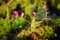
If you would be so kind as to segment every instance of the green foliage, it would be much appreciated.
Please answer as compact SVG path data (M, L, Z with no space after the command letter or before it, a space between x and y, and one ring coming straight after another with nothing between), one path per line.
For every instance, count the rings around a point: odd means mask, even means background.
M37 20L40 20L45 17L45 10L44 9L40 9L37 13Z
M56 7L59 11L60 9L60 5L59 7L60 1L60 0L49 0L46 2L50 3L48 5L55 8L56 10Z
M41 27L40 30L39 29L37 33L41 36L40 37L44 35L47 37L48 37L52 36L50 35L53 34L53 29L52 28L48 26L43 26L45 27ZM40 31L40 32L39 33L39 31Z
M12 28L15 28L15 29L20 28L20 27L24 29L28 22L23 18L20 17L20 18L16 18L16 19L14 19L13 23L12 23ZM21 26L22 26L22 27Z
M25 9L25 13L31 17L32 13L34 10L34 9L33 5L28 5Z
M1 19L0 19L0 36L2 36L2 35L7 35L10 32L11 29L18 29L18 28L22 28L23 29L23 32L21 32L22 35L30 35L32 32L35 32L39 34L41 38L41 35L45 35L46 37L50 37L53 32L53 29L50 26L45 26L43 25L42 27L40 26L40 20L42 20L45 17L45 12L46 12L46 10L44 10L43 8L41 8L41 4L42 4L43 0L39 0L37 1L37 0L8 0L8 2L7 3L4 3L4 1L3 0L0 0L0 4L3 4L0 6L0 15L7 16L5 18L1 17ZM50 1L51 3L50 6L53 6L53 8L57 8L57 9L60 9L60 3L59 3L60 1L58 0L56 1L56 0L49 0L47 2ZM24 16L22 19L21 15L19 15L19 17L16 18L13 17L13 15L12 15L13 13L12 12L18 10L18 12L20 12L21 13L21 11L23 11L23 13L25 13L25 15L23 14ZM53 21L53 23L55 26L60 26L60 19L57 19ZM37 12L37 17L36 18L37 20L39 20L38 22L35 19L34 17L32 17L32 13L35 11ZM19 6L18 9L16 9L16 8L18 4L21 4ZM24 31L25 28L28 27L28 29ZM47 25L49 24L52 24L47 22ZM11 21L12 19L13 18L13 21ZM19 8L21 8L20 10ZM39 27L38 29L37 27ZM33 18L33 21L32 18ZM27 17L25 18L25 17ZM46 20L47 21L47 19ZM27 21L29 21L27 22ZM29 24L31 24L29 25ZM31 30L31 29L33 29ZM41 8L41 9L40 8ZM16 10L15 10L16 9ZM18 9L19 9L19 10ZM40 10L39 9L40 9ZM11 19L11 20L10 20ZM20 36L21 36L21 35Z
M60 19L57 19L53 21L53 24L56 26L60 26Z
M3 14L5 14L7 10L7 6L6 5L2 5L0 8L0 15Z
M37 10L39 10L43 1L44 0L38 0L36 6L37 6Z
M46 29L45 33L47 37L51 36L51 35L53 32L52 28L48 26L45 26L45 31Z
M0 36L4 35L8 35L6 34L9 33L11 28L11 26L9 22L9 21L2 19L0 19Z
M57 9L60 9L60 4L58 4L57 7Z
M26 7L30 4L30 0L22 0L22 4L25 8Z

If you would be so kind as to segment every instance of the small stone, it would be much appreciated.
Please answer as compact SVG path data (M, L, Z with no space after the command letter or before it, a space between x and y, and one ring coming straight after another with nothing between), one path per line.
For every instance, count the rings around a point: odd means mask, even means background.
M57 34L54 35L57 36Z

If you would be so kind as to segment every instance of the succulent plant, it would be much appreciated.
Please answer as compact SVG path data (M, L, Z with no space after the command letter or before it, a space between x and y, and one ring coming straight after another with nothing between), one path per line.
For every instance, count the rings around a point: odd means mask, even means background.
M21 27L19 26L23 26L20 28L23 28L23 30L28 23L25 19L20 17L20 18L13 19L15 20L12 22L12 27L13 29L17 29Z
M0 19L0 23L1 21L0 26L0 36L5 35L7 35L9 33L11 28L11 23L10 25L9 21L2 19Z

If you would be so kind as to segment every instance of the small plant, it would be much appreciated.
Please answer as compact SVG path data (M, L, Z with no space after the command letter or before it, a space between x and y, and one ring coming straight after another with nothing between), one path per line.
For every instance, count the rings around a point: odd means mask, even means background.
M7 35L10 31L11 27L11 23L10 25L9 21L2 19L0 19L0 36L5 35Z

